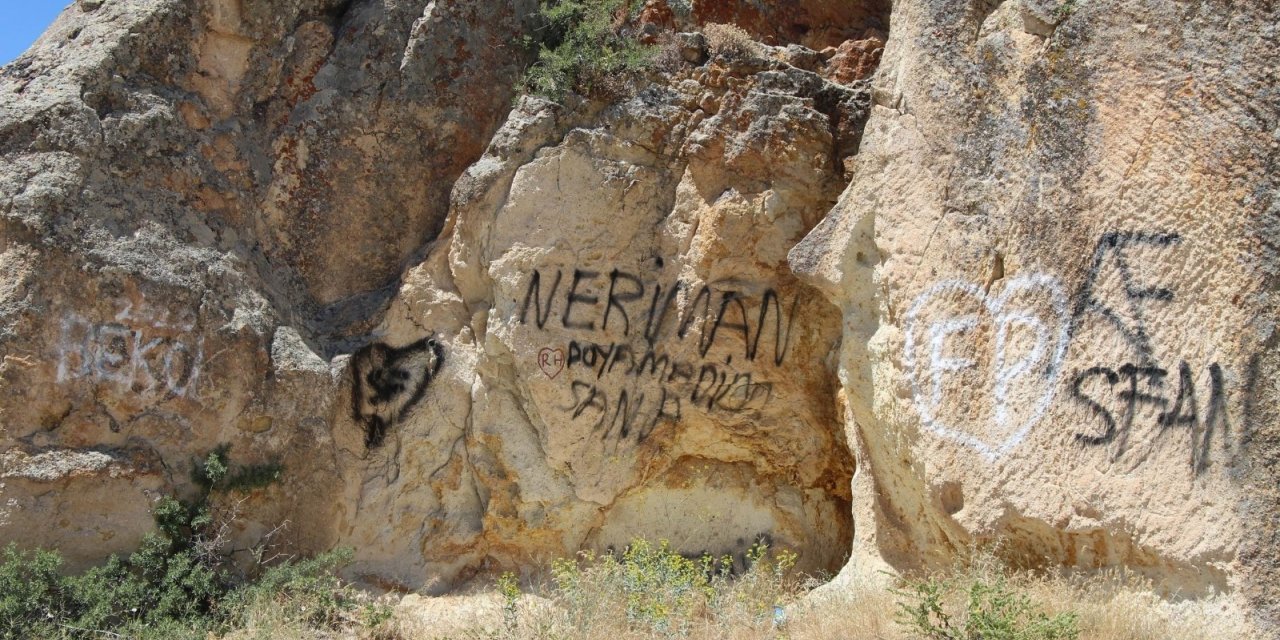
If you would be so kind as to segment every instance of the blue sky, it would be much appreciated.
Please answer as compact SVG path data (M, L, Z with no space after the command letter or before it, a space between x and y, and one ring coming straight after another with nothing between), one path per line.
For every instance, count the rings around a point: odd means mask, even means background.
M0 0L0 65L7 64L27 49L63 9L69 4L69 0Z

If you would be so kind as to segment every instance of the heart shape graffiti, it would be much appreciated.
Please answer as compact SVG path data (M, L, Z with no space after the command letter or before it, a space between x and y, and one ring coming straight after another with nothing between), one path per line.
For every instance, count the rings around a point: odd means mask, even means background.
M538 366L549 379L555 379L563 369L565 362L564 351L558 348L543 347L538 354Z
M1000 296L993 296L974 283L952 280L936 283L917 298L905 317L904 363L910 376L913 396L924 427L942 437L972 448L993 462L1019 444L1042 417L1052 401L1068 342L1067 296L1056 278L1043 274L1030 274L1009 280ZM997 432L997 437L986 437L961 427L962 422L940 417L947 380L979 366L975 359L948 356L948 337L975 333L985 322L990 322L994 339L990 370L990 409L986 424L977 425L986 433ZM957 302L966 298L978 303L969 306L974 313L925 313L936 309L930 303L952 297ZM1020 354L1012 347L1017 332L1029 333L1033 341L1029 349L1023 348ZM1037 294L1048 303L1018 307L1016 301L1030 302ZM1018 402L1018 391L1030 392L1031 406ZM921 349L929 355L925 363L918 356ZM976 388L962 385L962 390L973 393ZM934 316L927 321L921 315Z

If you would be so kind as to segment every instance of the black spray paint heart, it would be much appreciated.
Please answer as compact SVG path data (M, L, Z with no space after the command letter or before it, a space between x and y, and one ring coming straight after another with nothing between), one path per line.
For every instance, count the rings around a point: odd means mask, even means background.
M434 338L425 338L400 348L393 348L380 343L370 345L357 352L353 358L353 418L365 426L365 444L370 450L381 445L389 428L404 417L424 396L429 383L438 373L444 362L443 348Z

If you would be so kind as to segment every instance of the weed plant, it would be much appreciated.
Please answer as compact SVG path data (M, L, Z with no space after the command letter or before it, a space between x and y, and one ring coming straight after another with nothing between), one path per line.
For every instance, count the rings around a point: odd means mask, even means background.
M746 553L748 567L738 574L732 557L688 557L674 551L666 541L654 543L637 538L622 552L598 554L586 551L576 558L555 560L550 567L550 583L537 594L522 594L514 576L505 573L497 585L502 600L503 626L490 629L473 629L455 637L497 640L524 638L591 639L715 637L713 629L740 629L745 625L761 633L776 629L778 609L801 590L799 577L793 574L796 555L785 551L772 551L762 543L754 546ZM433 637L434 633L406 628L398 638ZM522 610L521 603L540 602L547 606Z
M537 58L521 80L523 88L531 93L559 101L571 91L587 95L619 86L621 78L650 67L656 52L655 47L643 44L636 38L631 27L629 0L541 0L538 17L541 23L533 37L526 38L525 45L537 49Z
M899 596L897 621L913 636L929 640L1076 640L1079 636L1078 615L1072 612L1063 612L1050 616L1024 591L1013 588L1003 573L997 568L978 566L954 576L934 577L907 581L906 586L892 592Z
M1146 585L1108 574L1074 581L1010 571L990 552L974 552L952 568L915 579L878 575L831 590L811 591L824 580L808 579L794 573L795 554L758 545L750 550L746 570L736 571L730 558L684 557L665 544L637 540L620 553L588 554L552 562L549 581L524 593L512 573L500 579L497 594L479 594L455 600L457 615L416 618L411 610L401 610L383 630L386 639L447 638L459 640L553 639L558 640L642 640L680 638L707 640L1178 640L1243 637L1224 627L1211 634L1198 618L1170 619Z
M125 557L112 555L105 563L77 575L65 575L61 554L50 550L20 551L11 543L0 558L0 640L107 638L170 639L203 639L232 629L252 629L263 611L271 611L273 628L337 628L359 618L376 627L390 616L389 608L379 607L338 580L334 572L350 560L351 551L340 550L307 560L288 559L268 567L259 548L248 580L224 552L230 527L238 515L238 501L225 508L215 508L213 497L264 486L277 480L283 469L277 464L231 467L224 446L192 466L197 495L189 502L164 496L151 509L157 531L145 535L138 549Z
M551 563L548 582L525 593L513 573L502 574L495 592L460 598L444 621L479 613L475 625L440 627L441 622L413 618L413 608L394 608L345 584L335 575L352 557L347 549L306 560L264 561L259 551L251 571L236 573L221 551L227 523L237 512L211 508L211 498L249 478L263 478L281 472L229 467L221 449L197 465L199 496L188 503L167 497L155 504L156 529L134 553L73 576L62 574L62 557L51 551L20 552L11 544L0 558L0 640L105 638L234 640L332 637L395 640L450 638L461 640L587 639L846 640L1178 640L1243 637L1243 632L1216 623L1211 633L1202 616L1187 615L1175 620L1162 611L1149 585L1118 576L1072 581L1008 571L991 552L977 552L952 569L914 578L883 577L816 594L809 590L821 582L795 574L796 554L757 545L748 550L744 569L727 557L681 555L664 542L634 541L620 553L589 553Z

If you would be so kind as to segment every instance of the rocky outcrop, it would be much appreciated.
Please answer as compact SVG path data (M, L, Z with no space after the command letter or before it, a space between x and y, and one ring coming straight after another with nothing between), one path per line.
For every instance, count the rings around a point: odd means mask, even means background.
M839 419L832 355L839 339L835 309L790 274L785 254L829 209L844 183L837 176L838 119L863 119L870 96L777 61L760 58L688 66L616 104L569 109L530 99L518 106L487 152L456 184L447 239L409 274L379 333L391 350L422 350L422 335L432 335L447 356L442 373L431 380L425 407L392 421L383 447L366 447L344 485L356 489L386 483L375 504L352 496L362 515L347 536L381 576L398 571L410 584L421 571L403 572L404 540L421 540L425 573L446 576L491 562L513 567L587 548L618 548L638 536L667 539L686 552L742 555L758 539L799 551L806 569L836 570L844 561L851 532L847 487L853 468ZM352 433L384 428L368 414L377 407L356 393ZM395 516L407 503L432 514L427 523ZM409 383L391 402L415 403L419 392Z
M193 8L116 3L69 9L36 49L5 71L14 100L6 144L14 175L5 231L12 273L5 405L7 537L29 547L49 538L41 530L57 522L59 544L77 564L131 548L150 525L146 507L161 493L186 490L193 460L227 443L238 463L283 462L285 479L242 505L247 541L288 519L293 543L303 550L344 543L357 549L356 574L374 584L441 591L485 570L625 544L635 536L665 537L685 551L742 554L758 539L801 551L805 568L836 571L848 554L852 460L841 429L833 357L839 334L835 309L790 274L785 254L834 204L870 98L865 88L839 85L768 54L674 65L625 101L561 107L527 100L507 117L507 105L522 52L509 48L522 26L520 10L480 22L480 4L305 4L260 15L244 4L215 2ZM124 27L136 33L129 56L82 58ZM448 188L454 193L448 231L438 237ZM72 114L45 126L36 116L45 107ZM693 59L712 57L694 37Z
M366 344L406 265L415 262L443 224L451 183L482 151L503 117L524 55L507 44L523 32L519 2L496 9L482 3L218 2L83 2L69 7L33 49L2 71L0 121L3 294L3 401L5 540L27 545L55 541L76 563L131 549L150 524L145 511L152 496L186 486L190 460L223 443L244 463L279 458L294 472L259 500L245 534L268 529L287 518L303 546L328 545L332 484L338 480L330 427L334 401L349 384L333 357ZM32 477L25 462L50 456L68 461ZM123 462L104 465L80 459L86 450Z
M855 559L849 566L921 566L945 560L970 543L1002 539L1008 555L1025 565L1084 569L1123 566L1152 578L1158 591L1179 597L1232 592L1274 615L1276 474L1276 204L1277 118L1273 12L1258 6L1233 11L1231 21L1254 35L1230 36L1217 9L1184 10L1168 4L1026 2L972 7L930 2L898 3L850 186L832 212L790 255L790 267L842 308L845 327L840 368L859 472L854 482Z
M342 543L357 549L353 575L378 586L441 593L470 579L640 537L667 538L681 551L739 554L758 539L799 552L803 569L841 571L840 581L945 563L970 544L997 541L1015 563L1080 571L1122 566L1144 574L1169 598L1225 593L1260 625L1276 624L1277 417L1275 411L1277 68L1273 9L1025 0L996 3L650 2L635 8L641 37L667 49L625 95L512 102L533 3L419 1L153 2L77 3L0 79L0 380L0 541L56 545L80 565L136 546L155 496L189 490L192 460L226 444L237 463L282 462L282 482L248 494L238 537L249 542L287 520L289 543L306 552Z

